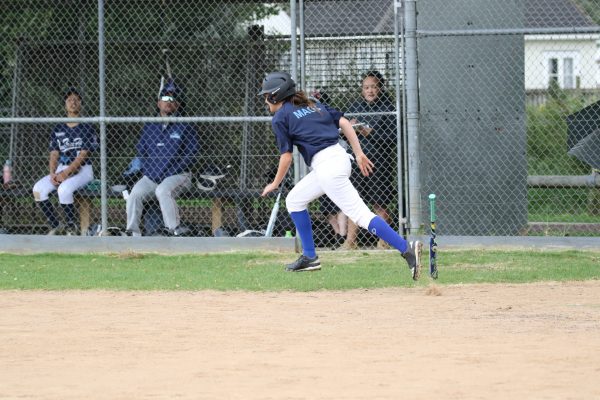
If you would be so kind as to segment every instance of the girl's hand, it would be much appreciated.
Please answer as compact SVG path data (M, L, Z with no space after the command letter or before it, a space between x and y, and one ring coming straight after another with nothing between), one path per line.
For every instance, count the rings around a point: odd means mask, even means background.
M65 169L55 176L55 178L56 182L61 183L65 181L65 180L69 178L69 174L68 174Z
M369 176L373 171L374 164L368 159L364 153L359 153L361 154L356 155L356 161L362 174L365 176Z
M263 196L263 197L272 192L278 189L279 185L277 185L274 183L270 183L264 188L262 193L261 196Z
M368 137L371 133L373 129L374 128L362 126L358 128L359 133L365 137Z
M57 178L57 174L53 173L51 174L50 175L50 181L52 185L57 186L58 186L60 182L59 182Z

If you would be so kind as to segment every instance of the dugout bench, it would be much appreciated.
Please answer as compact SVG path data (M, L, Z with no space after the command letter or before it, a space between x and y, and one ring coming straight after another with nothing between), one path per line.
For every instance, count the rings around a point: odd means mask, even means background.
M33 228L45 227L45 221L40 211L35 206L31 188L19 186L5 187L0 185L0 203L1 217L0 228L16 227L16 226ZM235 203L246 203L261 197L261 190L241 190L237 188L214 189L210 191L206 191L196 188L192 188L182 194L179 198L192 199L210 199L211 228L212 232L223 226L224 207L228 204ZM92 222L97 205L93 203L101 197L100 189L96 187L91 188L86 187L75 192L75 203L79 211L81 235L85 236ZM122 199L122 193L113 191L108 187L107 199ZM27 202L31 207L19 207L23 202ZM123 212L126 206L123 204ZM19 225L14 221L20 221Z
M196 188L192 188L182 193L179 198L192 199L207 199L211 201L210 213L211 213L211 232L223 226L223 222L224 206L229 203L244 202L250 201L261 197L261 191L257 190L241 190L236 188L224 189L214 189L210 191L206 191ZM84 188L76 192L76 201L78 205L80 216L80 228L83 236L87 231L91 222L94 207L93 200L100 198L100 190L92 190ZM107 198L123 198L122 193L113 191L109 188Z

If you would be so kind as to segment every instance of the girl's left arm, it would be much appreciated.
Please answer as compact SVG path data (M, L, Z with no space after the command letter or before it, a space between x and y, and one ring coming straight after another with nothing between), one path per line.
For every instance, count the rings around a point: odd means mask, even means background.
M341 129L348 142L351 146L356 160L361 172L364 176L368 176L372 173L373 169L373 164L366 156L362 150L360 143L356 134L349 120L344 117L341 117L339 123Z
M89 152L88 150L80 150L77 156L74 161L69 164L69 166L59 173L56 178L57 182L62 182L72 176L76 174L84 163L87 158L88 158Z

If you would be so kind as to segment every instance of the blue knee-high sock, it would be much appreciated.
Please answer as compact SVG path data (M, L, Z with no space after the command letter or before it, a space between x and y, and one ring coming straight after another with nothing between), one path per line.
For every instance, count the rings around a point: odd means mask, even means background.
M303 250L303 254L308 257L315 257L316 255L312 229L311 219L307 210L296 212L291 212L290 215L296 227L297 234L300 238Z
M47 220L51 228L55 228L59 226L59 221L55 212L55 210L53 206L48 199L43 201L39 201L38 203L40 208Z
M395 231L379 216L375 216L370 222L368 228L369 232L377 236L398 250L402 253L406 252L407 248L407 241L404 239Z
M76 225L75 207L74 204L61 204L62 207L65 215L66 219L68 225Z

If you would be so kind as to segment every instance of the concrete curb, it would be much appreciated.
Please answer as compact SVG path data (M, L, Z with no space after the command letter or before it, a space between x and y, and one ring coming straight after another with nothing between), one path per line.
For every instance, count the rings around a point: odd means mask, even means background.
M19 254L60 253L123 253L128 252L170 254L188 254L251 251L263 251L292 252L296 251L296 239L277 237L272 238L256 237L239 238L231 237L96 237L28 235L0 235L0 252ZM487 237L469 236L437 236L438 249L493 249L574 250L591 250L600 251L600 237L541 237L519 236L506 237L502 236ZM410 240L421 239L426 247L429 239L427 235L409 237Z
M228 237L215 238L211 237L90 237L68 236L16 235L0 235L0 252L19 254L57 253L121 253L128 252L174 254L189 254L237 251L262 251L295 252L295 239L278 237L273 238L255 237L242 238Z

